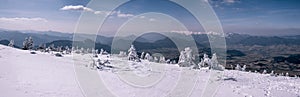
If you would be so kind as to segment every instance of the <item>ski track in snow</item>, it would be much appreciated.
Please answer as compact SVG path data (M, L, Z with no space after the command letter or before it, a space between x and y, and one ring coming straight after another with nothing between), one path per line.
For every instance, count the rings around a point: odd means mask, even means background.
M74 73L73 61L71 55L67 55L63 57L56 57L52 55L39 52L36 54L30 54L29 51L20 50L0 45L0 97L83 97L80 89L76 81L76 76ZM180 68L175 65L153 63L161 69L154 68L150 66L142 60L143 65L140 67L132 66L134 67L127 66L123 66L127 64L121 64L123 59L119 58L112 58L112 60L121 63L116 65L112 63L113 66L120 67L113 72L107 71L98 71L100 77L105 77L106 87L116 95L120 97L155 97L172 96L170 97L185 95L184 93L188 91L180 90L171 90L176 87L178 79L188 82L195 82L188 85L195 85L192 92L188 93L191 97L199 97L202 92L209 76L208 77L209 71L205 70L190 70L187 68ZM217 97L300 97L300 79L298 78L279 76L277 77L266 74L262 74L228 70L222 72L223 74L222 79L218 79L221 83L215 95ZM135 87L123 81L127 79L121 79L118 74L125 74L124 78L128 74L135 74L133 73L141 74L140 78L154 78L158 80L158 83L154 83L154 86L145 88ZM83 66L81 67L87 70L91 70L90 68ZM177 91L173 95L173 91ZM79 59L74 61L80 61ZM188 78L194 78L191 80ZM144 84L142 81L140 84ZM187 76L189 77L182 77Z

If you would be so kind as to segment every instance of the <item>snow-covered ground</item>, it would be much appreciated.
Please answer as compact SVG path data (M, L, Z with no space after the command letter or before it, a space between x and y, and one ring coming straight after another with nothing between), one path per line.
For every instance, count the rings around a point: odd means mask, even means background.
M266 74L262 74L228 70L220 72L223 76L216 79L208 80L210 76L211 71L205 70L193 70L189 68L181 68L175 65L169 64L163 64L148 62L143 59L141 63L125 61L126 59L114 56L111 57L111 65L115 67L115 69L99 71L93 70L85 66L88 65L89 55L73 55L76 56L87 56L81 58L87 58L82 60L73 59L71 55L66 55L63 57L56 57L50 54L46 53L37 52L37 54L31 54L27 51L20 50L5 46L0 45L0 97L84 97L83 93L87 93L84 86L78 84L77 80L80 80L84 82L84 78L75 76L79 73L77 70L84 70L82 71L97 73L97 77L101 78L103 84L101 88L105 88L113 95L120 97L162 97L166 96L175 97L184 97L188 96L195 97L201 97L206 86L206 84L211 82L220 83L213 96L220 97L300 97L300 78L296 78L279 76L277 77ZM74 66L73 63L82 64L82 66ZM106 93L99 94L96 93L91 96L103 95Z

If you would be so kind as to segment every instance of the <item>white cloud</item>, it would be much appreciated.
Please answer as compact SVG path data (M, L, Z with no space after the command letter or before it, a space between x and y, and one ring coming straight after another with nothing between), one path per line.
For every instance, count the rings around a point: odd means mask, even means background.
M107 15L112 14L110 15L115 15L120 18L125 18L132 17L135 15L131 14L121 13L121 11L97 11L96 9L96 11L91 8L85 7L82 5L78 5L74 6L72 5L69 5L65 6L59 10L70 10L85 11L92 12L97 15Z
M150 18L149 21L156 21L156 19L152 18Z
M78 5L74 6L72 5L69 5L65 6L59 10L71 10L84 11L94 12L94 10L90 8L85 7L82 5Z
M0 21L7 22L48 22L46 19L42 18L28 18L20 17L22 18L18 17L12 18L0 17Z
M96 11L93 13L97 15L100 14L104 14L109 15L111 13L108 11Z
M237 2L237 0L224 0L225 3L233 3Z
M115 15L120 18L125 18L132 17L135 15L131 14L121 13L121 11L111 11L113 12L107 11L95 11L94 14L103 14L107 15L112 14L110 15Z
M144 16L140 16L139 18L143 19L147 17Z
M181 33L188 35L193 34L202 34L213 35L224 36L224 33L219 33L211 31L204 32L200 32L188 31L180 31L174 30L170 32Z
M180 33L187 34L187 35L194 34L208 34L205 32L200 32L186 31L177 31L175 30L170 32Z
M131 17L135 16L132 14L127 14L121 13L119 10L117 13L117 17L124 18Z
M0 28L10 29L15 30L49 30L49 27L51 23L50 22L52 21L45 20L47 19L36 17L38 18L34 18L18 17L9 18L7 17L0 17Z
M204 2L218 2L230 4L237 3L239 1L237 0L220 0L214 1L216 0L204 0Z

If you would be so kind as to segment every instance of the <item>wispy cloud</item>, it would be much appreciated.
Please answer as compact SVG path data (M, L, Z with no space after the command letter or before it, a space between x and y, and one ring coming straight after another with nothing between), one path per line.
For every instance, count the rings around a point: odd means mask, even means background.
M140 16L139 18L143 19L147 17L144 16Z
M220 3L227 4L231 4L239 2L239 0L204 0L205 2L214 3ZM218 4L217 6L219 6Z
M6 17L0 17L0 28L10 29L17 30L49 30L50 27L49 27L51 23L46 19L44 18L38 18L40 17L35 18L19 17L12 17L14 18Z
M236 0L223 0L224 3L236 3L238 1Z
M85 7L82 5L78 5L74 6L72 5L68 5L63 7L59 10L69 11L68 10L83 11L91 12L97 15L115 15L120 18L125 18L132 17L135 15L126 13L121 13L121 11L102 11L94 10L91 8Z
M0 17L0 21L9 22L29 22L27 21L31 22L29 21L36 22L48 22L46 19L42 18L32 18L18 17L10 18L4 17Z
M181 33L188 35L193 34L208 34L205 32L201 32L187 31L180 31L174 30L170 32Z
M135 15L131 14L121 13L121 11L119 11L116 13L117 17L124 18L133 17Z
M152 21L156 21L156 19L152 18L150 18L149 21L154 22Z
M68 6L65 6L59 10L70 10L81 11L85 11L94 12L94 10L90 8L85 7L82 5L74 5L76 6L70 5L66 5Z
M219 33L211 31L203 32L189 31L180 31L174 30L170 32L180 33L188 35L195 34L201 34L214 35L224 36L224 33Z

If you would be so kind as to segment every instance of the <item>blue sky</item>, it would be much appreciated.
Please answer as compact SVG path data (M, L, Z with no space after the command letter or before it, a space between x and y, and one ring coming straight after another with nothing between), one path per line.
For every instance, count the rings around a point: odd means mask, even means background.
M219 18L225 32L231 32L258 35L289 35L300 34L300 0L204 0L209 2ZM34 30L45 31L50 30L64 32L73 32L80 14L83 10L90 11L94 13L99 12L97 13L106 12L103 10L97 10L87 7L89 0L1 0L0 7L0 28L15 30ZM111 33L124 23L124 21L128 20L135 16L145 12L155 12L167 14L175 18L184 24L194 32L204 32L201 26L185 8L171 3L166 0L141 0L135 1L135 0L131 3L125 4L116 9L116 13L109 18L104 26L106 29L106 33ZM152 18L146 18L150 21L163 21L163 20Z

